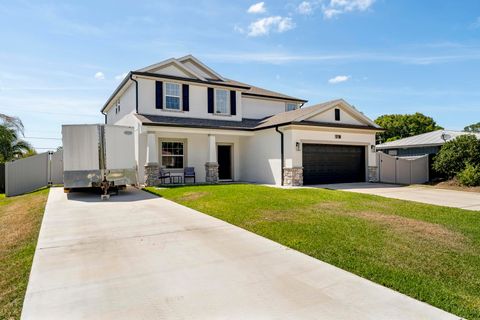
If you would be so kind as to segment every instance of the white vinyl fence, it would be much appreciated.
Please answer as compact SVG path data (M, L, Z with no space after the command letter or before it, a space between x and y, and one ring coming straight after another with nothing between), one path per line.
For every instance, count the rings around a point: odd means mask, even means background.
M429 162L428 155L415 157L397 157L388 155L382 152L377 152L377 162L379 166L379 176L380 182L398 184L417 184L424 183L429 181Z
M48 152L36 155L30 157L5 163L5 192L6 196L13 196L23 194L51 184L59 184L63 183L63 158L61 150L54 153L52 152Z

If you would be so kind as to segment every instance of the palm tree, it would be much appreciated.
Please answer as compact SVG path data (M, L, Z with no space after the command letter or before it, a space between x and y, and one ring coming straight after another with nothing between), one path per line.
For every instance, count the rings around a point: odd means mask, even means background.
M24 135L24 127L22 121L17 117L13 117L0 113L0 118L1 122L0 127L0 163L10 161L14 159L23 157L24 155L32 152L33 150L32 146L27 142L19 138Z

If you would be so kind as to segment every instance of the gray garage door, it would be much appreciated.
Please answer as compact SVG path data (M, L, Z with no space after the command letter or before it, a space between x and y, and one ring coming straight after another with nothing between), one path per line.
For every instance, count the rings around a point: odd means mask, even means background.
M359 146L333 145L311 144L303 144L303 165L304 185L313 184L340 183L357 182L361 182L365 181L366 172L365 161L365 146Z

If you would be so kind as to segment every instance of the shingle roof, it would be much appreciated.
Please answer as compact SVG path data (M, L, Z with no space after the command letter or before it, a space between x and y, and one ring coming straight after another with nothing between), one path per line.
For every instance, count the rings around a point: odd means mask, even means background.
M337 105L340 103L347 103L342 100L334 100L313 106L280 113L263 119L242 119L242 121L223 120L194 118L153 115L135 114L138 119L145 125L167 126L223 129L246 130L257 130L269 128L277 126L290 124L327 127L353 128L364 129L370 129L379 130L380 127L372 125L353 125L337 123L316 122L308 121L309 116L312 116Z
M289 100L303 102L307 102L307 100L302 99L294 97L273 91L262 88L252 85L233 80L227 78L225 82L230 83L234 85L246 86L250 88L241 94L246 95L248 95L270 97Z
M438 130L436 131L430 132L414 136L380 144L375 147L378 149L403 148L410 147L437 146L442 145L447 141L454 139L459 136L472 133L460 131L444 130ZM476 135L480 140L480 134L477 133Z
M253 129L258 125L261 120L257 119L243 119L242 121L220 120L207 119L195 118L181 117L165 116L154 115L134 114L144 125L169 126L183 127L206 128L226 129L243 130L249 130Z
M274 126L280 124L292 122L296 121L300 118L319 112L324 109L327 109L338 103L343 100L335 100L315 105L310 107L302 108L286 112L279 113L265 119L260 123L258 127L265 127Z
M311 124L314 122L306 121L309 117L322 112L340 104L344 104L350 106L342 99L338 99L318 104L311 106L290 111L277 114L263 120L257 127L259 128L272 126L284 123L292 123L292 122L305 124L309 123ZM351 127L356 127L363 128L368 127L377 129L381 129L380 127L372 122L367 118L365 116L361 115L368 122L372 124L368 125L348 125ZM347 127L343 124L339 124L335 126L340 126ZM328 122L328 126L332 126L332 124Z

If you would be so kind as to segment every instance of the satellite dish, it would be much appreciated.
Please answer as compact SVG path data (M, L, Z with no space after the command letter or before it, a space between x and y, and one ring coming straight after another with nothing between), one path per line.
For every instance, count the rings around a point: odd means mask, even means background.
M443 141L444 139L445 143L446 141L451 139L452 138L450 134L446 133L442 133L441 137Z

